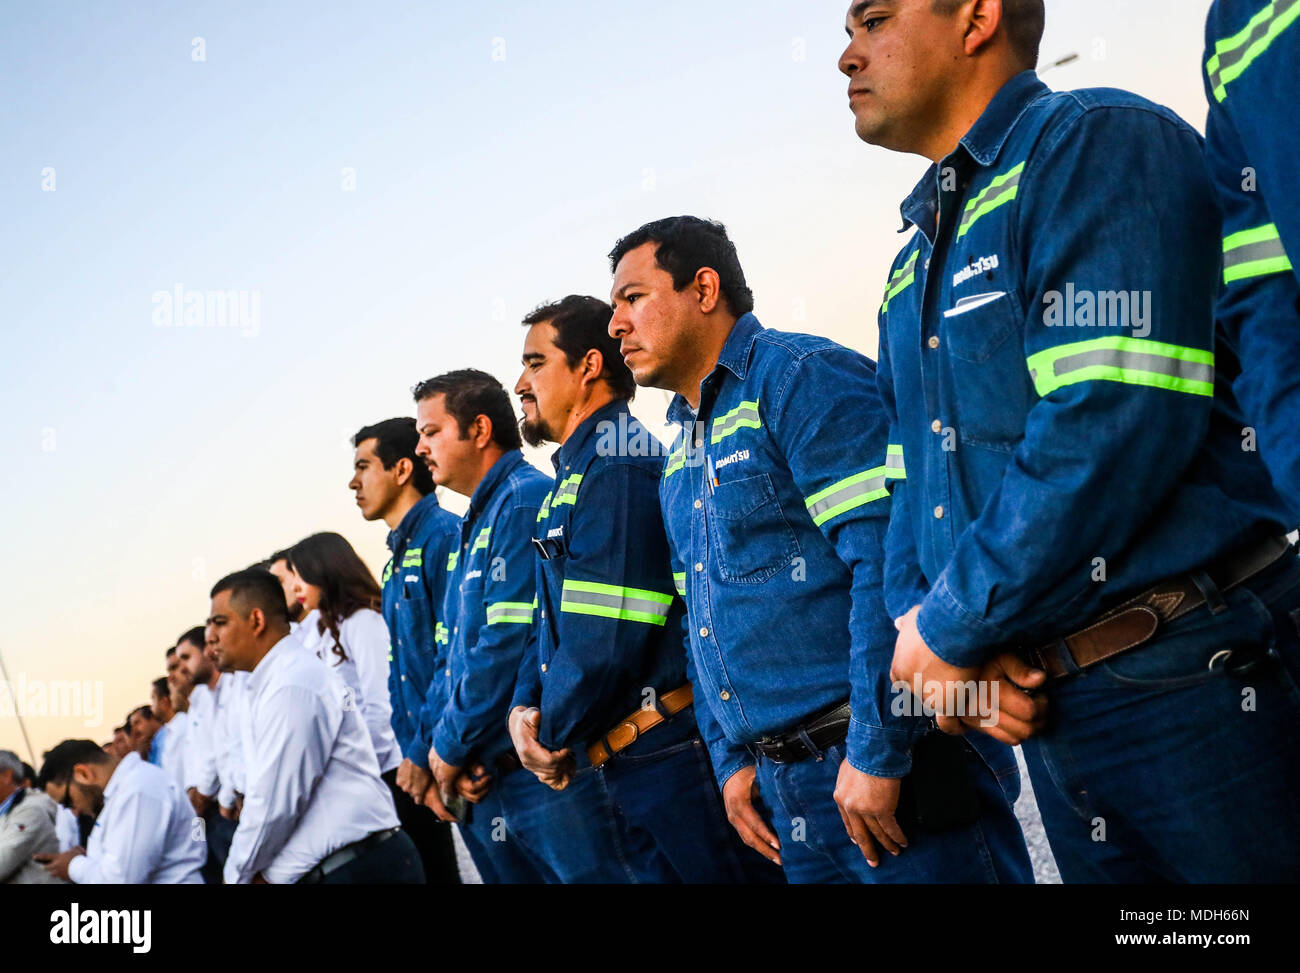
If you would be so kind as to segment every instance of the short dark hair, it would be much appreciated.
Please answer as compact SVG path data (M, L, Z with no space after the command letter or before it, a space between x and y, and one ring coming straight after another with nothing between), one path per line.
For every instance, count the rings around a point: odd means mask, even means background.
M461 438L467 438L467 428L480 415L486 416L492 423L493 441L503 449L510 450L522 448L522 441L508 393L498 380L489 374L476 369L463 369L445 373L419 383L411 390L416 403L440 394L445 397L444 408L455 418Z
M38 778L36 773L33 767L24 761L22 767L23 778L30 786L34 786Z
M608 384L617 398L628 400L634 397L636 386L634 377L622 357L619 340L609 334L609 324L613 311L609 304L595 296L570 295L557 302L540 305L523 319L523 325L529 326L548 321L556 330L555 344L565 355L568 366L572 369L590 350L600 351L604 363L600 377Z
M175 654L177 650L175 645L172 645L165 648L165 658L168 658Z
M170 688L166 677L160 677L152 681L151 687L154 692L160 699L170 699Z
M628 252L648 243L656 244L655 258L658 265L671 275L675 291L680 291L690 283L701 268L709 267L719 275L722 296L732 314L739 317L753 310L754 304L753 294L747 285L735 248L722 223L691 216L677 216L647 223L618 241L609 255L611 272L615 271L619 262Z
M259 607L270 621L283 621L286 625L290 621L283 588L279 580L271 572L258 569L245 569L228 575L217 582L210 591L210 597L214 597L223 592L229 592L232 605L248 611Z
M263 563L266 565L266 570L269 571L270 567L280 560L289 561L289 548L274 551Z
M127 717L126 723L129 729L130 720L134 715L139 714L146 720L155 720L157 719L152 710L151 706L146 704L137 707L130 712Z
M391 470L397 461L404 458L410 460L413 466L412 484L423 497L434 491L435 485L432 475L424 461L415 452L419 439L416 420L411 417L400 417L386 420L362 427L352 438L354 448L370 438L376 441L375 452L385 470Z
M177 641L178 646L182 642L188 642L201 650L206 646L205 626L196 626L183 633Z
M1039 50L1045 27L1045 0L1002 0L1002 24L1006 31L1009 43L1013 51L1027 67L1032 68L1038 64ZM967 0L931 0L932 10L948 15L952 14Z
M68 783L72 777L75 764L102 764L108 762L110 758L100 745L86 739L64 740L44 754L44 760L39 778L42 783Z

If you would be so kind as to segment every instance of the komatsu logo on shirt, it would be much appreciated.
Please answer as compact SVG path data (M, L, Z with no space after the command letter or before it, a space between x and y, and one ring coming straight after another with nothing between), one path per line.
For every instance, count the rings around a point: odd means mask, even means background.
M744 461L750 459L750 451L746 449L736 451L729 455L716 461L713 469L717 470L734 463Z
M953 286L955 287L975 277L997 269L999 265L999 259L997 255L978 258L953 276Z
M466 574L464 580L467 581L473 580L482 576L482 569L477 569L471 571Z

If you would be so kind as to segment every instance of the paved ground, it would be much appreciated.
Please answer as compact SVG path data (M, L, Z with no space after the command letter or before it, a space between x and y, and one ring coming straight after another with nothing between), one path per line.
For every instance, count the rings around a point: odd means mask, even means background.
M1036 881L1041 884L1059 884L1061 880L1045 836L1023 758L1018 747L1016 753L1020 766L1022 781L1022 794L1014 809L1022 824L1034 869ZM458 860L463 880L468 884L481 884L481 879L458 832L453 828Z

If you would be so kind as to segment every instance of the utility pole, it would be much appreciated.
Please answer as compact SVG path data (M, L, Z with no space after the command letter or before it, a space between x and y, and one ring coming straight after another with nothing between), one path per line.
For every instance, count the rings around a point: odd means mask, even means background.
M3 678L10 698L14 700L15 715L18 723L31 760L31 766L39 773L39 769L34 749L29 738L22 716L21 708L13 694L13 684L8 675L7 668L4 663L2 654L0 657L0 674Z

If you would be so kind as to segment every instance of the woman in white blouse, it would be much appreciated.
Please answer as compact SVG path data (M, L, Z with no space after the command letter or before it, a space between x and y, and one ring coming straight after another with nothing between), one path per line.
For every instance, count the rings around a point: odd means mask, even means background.
M289 563L295 575L294 593L306 612L296 634L317 656L343 678L367 727L384 780L395 787L395 771L402 758L391 725L391 705L388 686L390 638L386 624L380 612L381 590L372 573L345 538L336 533L322 532L310 536L289 549Z

